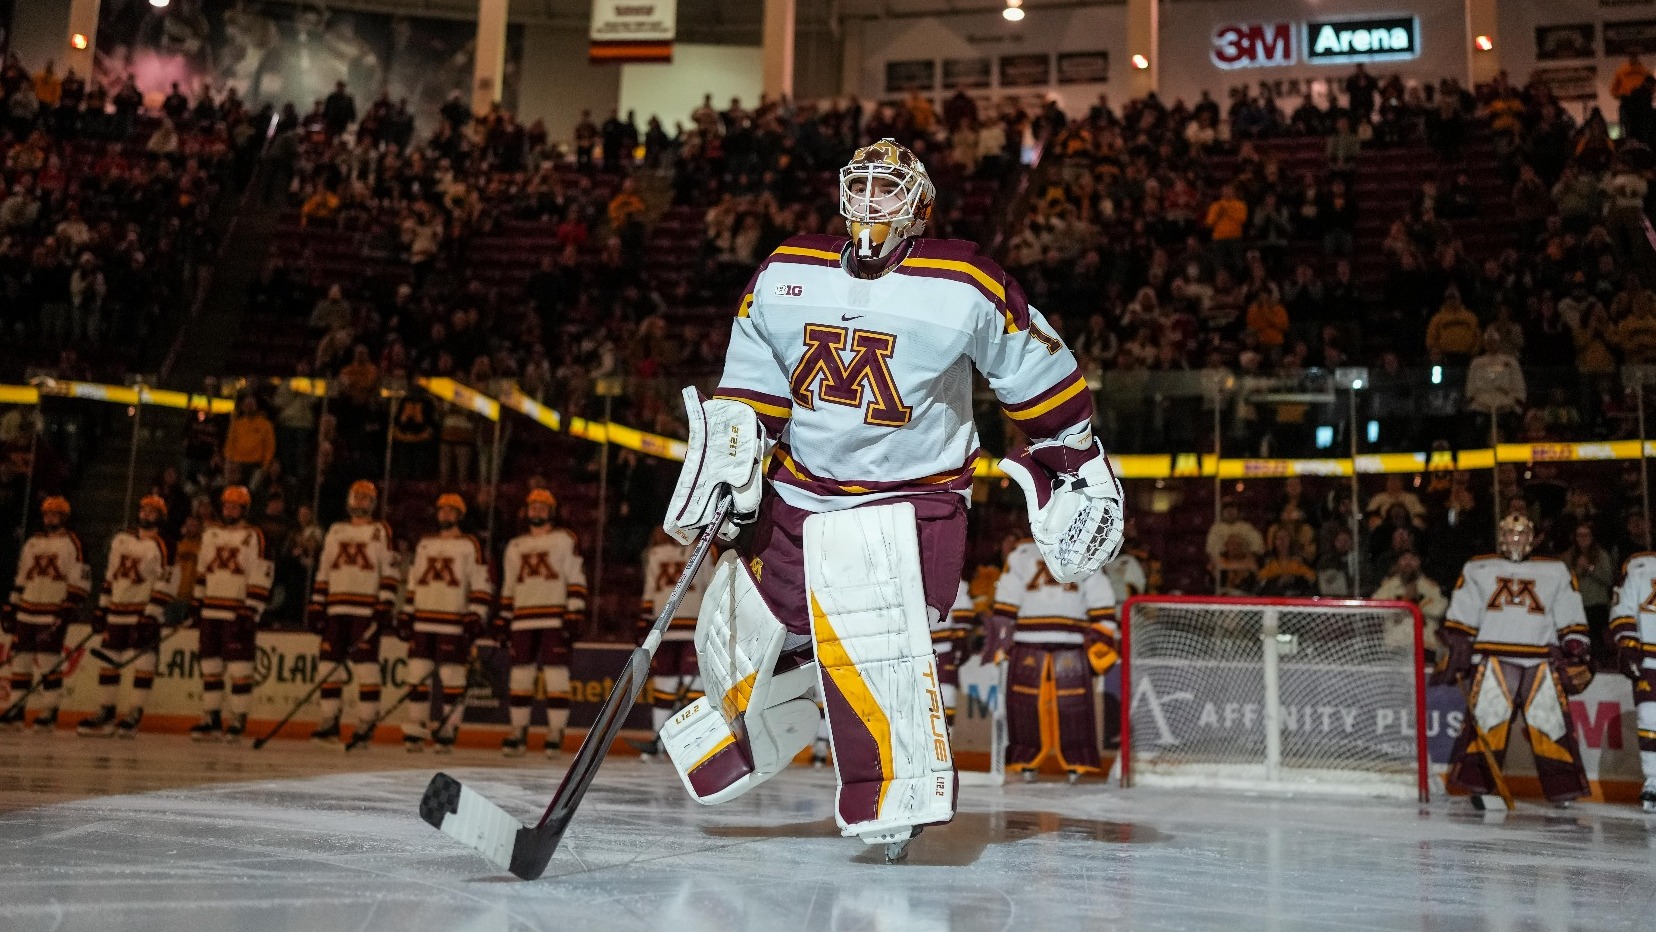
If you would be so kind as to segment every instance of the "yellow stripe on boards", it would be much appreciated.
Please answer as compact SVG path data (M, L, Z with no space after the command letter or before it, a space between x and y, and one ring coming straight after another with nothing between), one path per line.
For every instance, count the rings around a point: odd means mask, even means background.
M894 775L891 726L868 684L864 680L814 594L810 598L814 634L817 644L817 654L821 669L827 673L858 718L868 730L877 747L881 771L881 783L877 799L876 818L883 809L883 803Z

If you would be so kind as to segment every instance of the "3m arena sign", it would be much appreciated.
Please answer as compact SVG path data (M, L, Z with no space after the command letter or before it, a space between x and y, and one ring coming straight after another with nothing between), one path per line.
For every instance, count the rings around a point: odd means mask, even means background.
M1219 68L1228 70L1301 64L1314 65L1409 60L1420 56L1420 28L1415 16L1393 16L1355 20L1258 23L1228 23L1216 27L1212 34L1211 60Z

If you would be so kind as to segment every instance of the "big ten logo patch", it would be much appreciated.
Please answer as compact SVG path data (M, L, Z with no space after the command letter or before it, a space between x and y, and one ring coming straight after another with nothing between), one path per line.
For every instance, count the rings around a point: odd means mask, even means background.
M803 296L803 286L799 284L785 283L779 283L774 286L774 294L779 297L799 298Z

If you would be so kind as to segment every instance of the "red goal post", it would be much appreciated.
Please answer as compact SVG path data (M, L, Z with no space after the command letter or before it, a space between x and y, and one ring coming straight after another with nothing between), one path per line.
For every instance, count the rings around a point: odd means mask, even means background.
M1275 792L1310 792L1429 799L1423 619L1416 604L1400 601L1183 596L1135 596L1124 603L1121 622L1121 746L1119 758L1121 785Z

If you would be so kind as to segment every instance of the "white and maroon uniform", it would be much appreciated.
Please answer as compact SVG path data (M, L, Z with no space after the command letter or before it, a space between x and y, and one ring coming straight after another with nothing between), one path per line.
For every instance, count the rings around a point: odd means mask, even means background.
M68 616L86 599L90 588L90 572L79 539L72 531L61 529L37 532L24 542L9 601L17 623L10 649L10 687L14 697L31 688L37 675L43 677L38 700L43 714L58 708L62 681L62 670L51 672L60 660Z
M560 741L569 706L568 667L571 643L568 622L585 614L587 591L584 563L575 533L564 528L549 528L541 533L527 532L508 542L503 558L498 624L507 634L511 656L510 713L514 732L527 728L535 694L537 673L543 670L550 743Z
M204 712L218 711L223 704L225 674L230 680L229 712L238 715L245 714L250 702L257 625L268 601L274 570L262 531L253 525L242 523L207 527L202 535L192 602L199 629Z
M1048 570L1034 541L1024 540L1008 555L1006 566L996 584L994 614L1016 620L1009 657L1007 709L1008 734L1007 767L1018 771L1036 769L1050 753L1069 772L1093 772L1101 768L1094 713L1094 673L1086 648L1097 639L1114 646L1117 633L1115 620L1116 598L1108 576L1102 570L1078 583L1058 583ZM1056 747L1048 738L1057 736Z
M319 695L323 722L336 720L345 682L345 663L350 661L352 677L358 689L358 719L371 722L377 715L380 698L379 637L390 633L388 629L399 583L391 530L385 522L348 520L334 523L326 534L310 597L313 607L323 613L319 658L329 669L329 679L322 685ZM375 625L382 626L372 639L367 636Z
M1559 560L1535 557L1520 562L1493 555L1467 561L1454 590L1441 632L1446 641L1470 640L1475 665L1469 706L1499 765L1506 756L1512 723L1522 711L1543 793L1551 800L1562 802L1591 792L1580 759L1567 701L1551 662L1559 657L1560 644L1574 639L1585 648L1590 644L1583 603L1573 573ZM1492 792L1492 780L1479 748L1473 746L1475 729L1465 726L1455 746L1448 778L1473 794Z
M970 484L982 455L974 419L974 370L984 376L1007 414L1033 442L1089 431L1093 402L1075 358L1009 276L966 241L915 238L899 245L880 275L866 279L847 270L848 239L842 236L803 235L790 238L762 263L740 302L717 395L751 405L776 443L767 475L769 487L739 557L767 605L794 635L814 634L806 582L805 523L814 514L901 501L914 506L924 601L933 619L950 615L964 562ZM938 806L887 790L929 780L917 771L893 777L881 760L889 757L842 691L857 678L836 654L822 671L820 700L827 709L839 787L836 817L846 835L901 822L907 812L923 812L930 823ZM933 722L904 712L893 743L933 748ZM916 675L935 684L933 668Z
M99 596L99 611L106 626L102 635L103 651L122 663L134 666L132 708L142 708L151 689L157 664L159 630L168 606L176 599L179 580L171 549L157 532L127 529L115 535L111 542L105 576ZM115 706L122 677L120 667L106 666L100 669L99 680L104 706Z
M443 701L437 705L440 722L463 697L468 651L472 636L479 632L488 617L493 585L484 551L476 537L465 533L453 536L437 534L424 537L417 546L408 574L408 588L402 612L413 635L409 647L409 723L404 727L405 739L427 737L427 721L431 710L428 680L435 665L442 685ZM450 717L450 739L463 711Z
M1627 560L1613 606L1610 633L1619 646L1627 642L1638 646L1642 655L1634 685L1639 745L1642 767L1648 786L1656 779L1656 553L1638 553Z
M694 642L696 622L707 586L711 580L717 553L710 553L691 582L678 606L652 662L652 718L657 731L679 709L704 695ZM684 572L693 547L670 541L652 546L644 554L644 589L640 606L640 626L646 631L654 622Z

